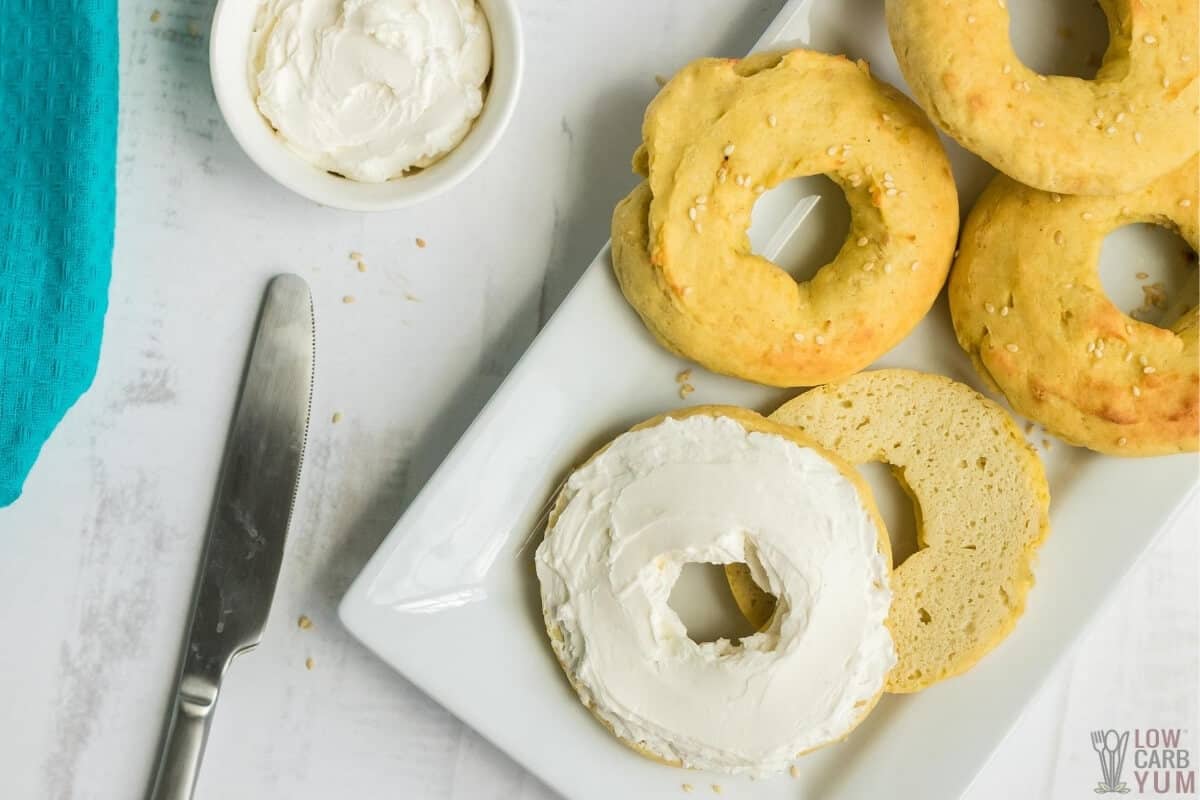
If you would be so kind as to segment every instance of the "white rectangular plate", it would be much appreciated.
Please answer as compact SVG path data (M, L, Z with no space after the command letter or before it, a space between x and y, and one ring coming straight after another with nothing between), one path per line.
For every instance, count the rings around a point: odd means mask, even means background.
M681 783L722 784L734 797L781 798L958 797L1110 588L1148 545L1192 488L1197 466L1190 456L1131 461L1106 458L1060 444L1042 450L1052 490L1052 535L1043 550L1027 613L1013 635L969 673L914 696L887 696L850 739L799 760L800 776L756 781L686 772L649 761L618 743L579 703L552 655L543 627L532 559L538 517L554 489L570 469L602 443L632 424L681 404L674 375L686 366L655 343L619 293L605 249L599 256L358 577L339 609L344 622L354 634L400 672L563 794L573 798L679 798ZM868 59L876 75L903 88L877 0L792 0L764 35L757 49L801 46ZM976 376L954 339L944 298L914 332L875 366L899 366L938 372L979 387ZM763 388L693 368L691 403L732 403L768 412L793 393ZM1037 0L1010 0L1014 13L1018 50L1037 68L1064 57ZM753 239L761 245L774 237L799 201L817 189L812 179L800 179L764 195L755 211ZM992 172L985 164L947 142L965 210ZM1104 260L1129 264L1155 250L1154 236L1141 231L1123 231L1106 242ZM822 214L812 214L783 253L784 262L822 239ZM1137 305L1138 287L1131 281L1108 285L1123 308Z

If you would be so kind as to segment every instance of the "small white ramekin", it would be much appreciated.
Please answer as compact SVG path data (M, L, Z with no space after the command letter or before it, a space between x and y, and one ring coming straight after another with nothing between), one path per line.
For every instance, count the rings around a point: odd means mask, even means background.
M255 0L220 0L214 13L210 41L210 67L214 90L222 115L241 148L267 174L291 190L322 205L350 210L379 211L409 206L448 190L472 172L494 148L513 114L522 78L524 57L522 35L515 0L477 0L489 23L492 41L492 69L482 112L463 141L451 152L431 166L411 175L380 183L366 183L338 177L312 165L288 147L260 113L256 105L249 64L252 34L260 3Z

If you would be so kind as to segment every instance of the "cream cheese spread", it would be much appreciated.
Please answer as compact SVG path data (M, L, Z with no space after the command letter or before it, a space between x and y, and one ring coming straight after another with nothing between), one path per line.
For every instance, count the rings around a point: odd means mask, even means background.
M293 150L318 167L358 181L382 182L433 162L460 143L483 108L485 82L491 66L491 40L486 20L473 0L266 0L260 9L251 51L251 81L259 110Z
M880 692L896 655L885 621L890 606L889 563L879 550L878 529L855 485L819 453L778 435L750 432L730 418L697 415L626 433L568 478L553 525L535 554L544 612L556 653L584 702L623 739L687 767L733 773L765 774L785 769L798 754L845 736L863 716ZM673 585L686 562L747 563L756 581L778 598L778 611L765 629L735 644L725 639L697 645L667 601Z

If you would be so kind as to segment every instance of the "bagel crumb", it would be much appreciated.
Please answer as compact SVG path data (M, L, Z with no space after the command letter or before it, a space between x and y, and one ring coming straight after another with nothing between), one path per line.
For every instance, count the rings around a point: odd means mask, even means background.
M723 790L721 784L712 784L711 787L712 791L717 794L721 794Z
M306 670L311 671L315 665L315 660L311 657L307 657L304 663Z
M1065 238L1061 230L1056 230L1053 237L1055 244L1060 245L1064 243Z
M1031 434L1034 429L1034 423L1031 421L1026 421L1024 428L1025 435Z
M349 254L349 259L353 261L359 261L363 260L363 256L360 252L356 251L351 251Z
M344 295L341 300L343 304L351 304L355 302L356 298L352 295Z
M660 88L666 85L669 79L661 74L655 74L654 79L656 83Z
M794 764L789 767L789 773L792 778L798 778L800 775L800 771L798 767ZM1003 4L1003 0L999 1Z
M306 615L301 615L297 621L298 628L303 630L307 630L312 628L313 624L310 618Z
M1143 41L1147 44L1154 44L1158 41L1155 36L1151 34L1147 34L1142 37Z
M1049 450L1051 447L1051 440L1047 438L1042 438L1041 442L1044 449Z
M1145 272L1139 272L1135 274L1135 278L1142 280L1149 278L1149 274ZM1129 327L1128 324L1126 327L1128 332Z
M1014 343L1009 343L1005 345L1006 350L1010 352L1015 353L1019 351L1018 345Z
M356 267L359 272L367 272L367 265L361 260L356 262Z
M681 399L686 399L689 395L695 391L694 387L689 383L683 383L679 388L678 392Z
M682 791L688 793L694 791L694 786L688 783L683 783L681 786Z
M331 417L331 424L337 424L342 420L343 416L342 412L334 412Z
M681 384L689 381L692 374L691 368L680 371L676 376L676 382Z

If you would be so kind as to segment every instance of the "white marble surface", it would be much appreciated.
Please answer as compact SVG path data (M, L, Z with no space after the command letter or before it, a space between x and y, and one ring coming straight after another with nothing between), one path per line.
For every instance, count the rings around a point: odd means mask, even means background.
M530 69L512 129L482 169L450 194L408 211L371 217L319 208L270 183L238 150L217 114L206 74L208 3L194 0L123 0L120 195L114 277L106 337L97 381L49 442L19 501L0 515L0 798L25 800L138 797L148 779L172 678L217 466L255 310L267 276L286 269L305 275L314 288L318 319L318 380L308 462L272 621L262 648L236 665L227 682L199 788L199 798L415 797L448 800L550 797L550 791L349 639L336 622L334 605L360 566L607 237L609 209L633 182L627 165L655 79L696 55L743 53L781 5L779 0L612 0L606 3L525 0L522 5ZM1121 585L967 795L971 799L1088 797L1099 776L1087 733L1096 727L1179 727L1196 758L1198 669L1196 508L1195 504ZM346 256L361 251L369 270L360 274ZM314 619L311 631L295 627L300 613Z

